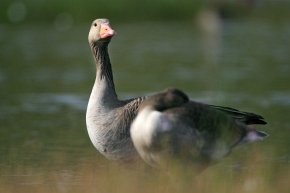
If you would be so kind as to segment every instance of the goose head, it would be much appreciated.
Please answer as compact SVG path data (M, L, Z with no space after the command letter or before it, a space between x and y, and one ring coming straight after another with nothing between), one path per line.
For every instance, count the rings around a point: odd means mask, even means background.
M180 90L173 88L169 88L167 89L154 95L150 96L142 103L140 107L139 112L148 107L151 108L152 108L158 111L162 111L167 109L170 108L176 107L188 102L189 100L188 96L183 92Z
M109 21L108 19L97 19L92 22L90 30L88 37L88 42L89 40L90 45L98 45L106 43L109 43L111 39L116 33L110 26Z

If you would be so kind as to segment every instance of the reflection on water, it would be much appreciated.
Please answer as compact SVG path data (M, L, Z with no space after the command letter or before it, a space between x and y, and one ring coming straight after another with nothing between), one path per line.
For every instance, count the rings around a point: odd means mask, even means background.
M178 192L182 191L211 192L270 192L277 189L281 192L289 190L290 164L289 135L290 75L290 54L289 23L273 24L255 20L249 21L228 22L224 24L221 44L223 51L220 55L217 63L209 63L201 48L206 43L200 31L192 23L149 23L116 25L111 21L113 28L119 33L113 39L109 47L113 66L117 91L120 98L125 99L158 91L170 86L181 88L194 100L219 105L229 106L243 110L256 112L263 115L269 124L258 128L270 134L269 138L258 143L246 145L237 149L228 157L198 176L177 166L168 173L160 173L143 166L120 167L102 157L91 144L85 127L85 110L95 76L95 68L87 40L87 35L90 24L75 27L68 31L58 31L51 25L12 27L0 26L0 56L1 60L0 77L0 192L109 192L118 190L120 192Z

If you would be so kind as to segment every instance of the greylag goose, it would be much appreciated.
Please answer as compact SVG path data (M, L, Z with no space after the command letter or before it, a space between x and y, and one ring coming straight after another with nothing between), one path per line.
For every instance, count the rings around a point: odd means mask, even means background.
M204 167L203 163L211 163L229 154L234 147L244 144L244 143L263 139L268 134L256 130L247 124L266 124L262 116L251 113L242 112L235 109L204 104L189 100L188 96L180 90L174 89L167 89L167 90L148 97L140 106L138 114L131 126L131 137L135 147L142 158L151 166L160 168L168 165L173 158L193 162L198 167Z
M122 163L125 162L133 161L139 158L138 154L133 145L130 135L130 126L137 113L138 108L140 104L144 99L144 97L137 98L124 101L118 99L115 89L111 65L108 50L108 45L111 39L115 34L115 30L112 30L107 19L97 19L92 23L88 38L88 39L96 64L96 77L87 108L86 117L86 121L88 133L91 140L96 149L108 159Z
M88 39L96 64L96 77L87 108L86 117L86 121L88 133L91 140L96 149L107 158L111 160L123 163L138 160L140 157L134 146L130 136L130 127L137 114L140 105L147 97L141 97L123 101L118 99L115 89L113 78L111 63L109 58L108 49L108 45L111 39L115 34L115 30L112 30L107 19L97 19L92 23L88 38ZM235 119L240 124L252 121L253 119L258 122L264 123L262 117L242 112L230 108L211 106L206 106L207 111L213 112L215 114L222 114L224 118L219 119L220 123L224 119ZM140 125L140 129L147 129L141 126L139 121L133 125L134 130L133 134L137 137L134 141L136 141L138 135L136 125ZM217 109L224 113L217 113ZM149 100L147 104L155 98L155 97ZM139 120L142 116L142 112L138 119ZM194 132L191 128L189 132ZM192 117L194 120L199 118ZM140 134L147 131L143 130ZM180 120L182 122L186 117ZM213 119L209 118L208 122ZM167 100L163 100L162 104ZM227 116L223 114L229 114ZM210 115L211 118L214 115ZM228 118L229 116L233 118Z

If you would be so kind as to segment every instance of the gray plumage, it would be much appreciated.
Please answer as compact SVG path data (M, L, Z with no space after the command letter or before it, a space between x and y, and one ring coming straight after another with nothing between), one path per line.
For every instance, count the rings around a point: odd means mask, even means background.
M130 138L130 126L137 113L140 104L144 99L144 97L123 101L118 99L115 89L111 65L108 53L108 45L112 36L114 35L114 30L111 31L112 34L105 38L101 38L100 30L103 24L109 25L109 21L106 19L97 19L92 23L88 39L89 41L96 64L97 73L95 82L89 101L87 109L86 118L87 127L90 138L92 142L99 152L109 159L119 162L126 162L134 160L139 157Z
M183 159L187 162L190 160L192 164L197 164L208 163L219 159L229 154L233 148L244 143L252 141L260 140L267 136L264 132L258 131L248 126L249 123L262 124L266 124L262 117L253 113L242 112L232 108L215 106L204 104L189 100L186 94L179 90L175 89L168 89L164 91L148 97L141 105L138 114L131 127L131 134L133 142L138 152L145 161L149 164L156 167L166 166L174 158Z
M148 106L151 107L154 102L154 111L164 112L167 116L163 116L156 122L163 124L162 128L167 132L171 128L175 128L171 139L177 139L176 143L170 142L172 148L174 144L175 152L179 152L182 146L190 144L196 145L196 153L200 154L201 146L204 155L213 156L213 149L217 143L213 142L207 143L207 141L216 141L215 137L221 138L231 148L242 142L241 138L246 132L242 129L228 129L233 126L236 128L244 127L248 123L256 123L263 124L263 118L254 114L242 112L231 108L207 105L194 102L188 102L188 97L179 90L177 95L174 90L172 95L170 91L162 92L149 98L143 97L136 98L123 101L118 99L115 89L111 64L108 52L108 45L112 37L116 33L110 27L108 19L97 19L92 23L88 38L96 64L96 78L88 104L86 116L86 122L89 136L93 144L102 155L111 160L119 162L126 162L133 161L139 158L138 151L144 160L144 157L139 148L135 149L130 134L130 127L138 112L140 105L143 104L138 116L140 121L137 128L135 123L134 131L137 135L148 130L143 129L146 124L140 115ZM224 127L224 131L232 131L228 134L220 129L216 130L212 125ZM134 139L134 144L141 144L142 140L138 142L137 138ZM154 144L159 142L155 140L151 147L157 148ZM184 144L179 138L180 134L184 140ZM170 95L174 102L167 100ZM175 123L168 122L168 118ZM152 124L156 123L153 120ZM201 131L197 128L202 128Z

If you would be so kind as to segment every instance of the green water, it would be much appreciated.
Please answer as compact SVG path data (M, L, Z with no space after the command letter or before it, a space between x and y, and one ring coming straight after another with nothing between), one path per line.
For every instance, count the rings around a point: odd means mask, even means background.
M236 179L244 170L258 178L245 181L243 187L252 191L260 190L262 185L268 190L277 189L287 192L290 175L290 127L289 123L290 91L290 24L286 22L268 22L261 20L237 20L224 23L221 32L216 35L206 35L192 22L152 22L117 24L111 21L112 28L118 33L112 40L109 47L117 93L122 100L159 91L167 87L176 87L185 91L193 100L213 104L233 107L241 110L255 112L264 116L269 125L257 127L271 135L267 139L253 144L248 144L235 150L229 157L222 160L215 166L205 171L201 187L206 186L207 176L217 176L223 183L210 185L220 187L227 187L226 192L231 192L231 186L221 179ZM0 32L0 192L104 192L119 191L134 192L138 191L145 192L164 190L175 191L190 190L191 181L187 180L169 183L165 189L160 181L151 179L147 174L136 174L112 163L101 156L91 143L86 130L85 119L85 111L95 76L95 68L87 40L88 31L91 22L81 25L75 26L70 30L62 32L57 31L53 25L46 24L18 26L0 25ZM267 179L269 183L262 183L260 179Z

